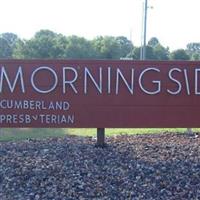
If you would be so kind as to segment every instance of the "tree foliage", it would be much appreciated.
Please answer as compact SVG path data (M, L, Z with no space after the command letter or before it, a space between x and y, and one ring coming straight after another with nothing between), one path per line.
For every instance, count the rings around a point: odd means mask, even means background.
M93 40L92 41L92 45L94 49L97 54L97 57L103 59L118 59L122 57L126 57L126 56L130 51L132 47L131 42L130 42L124 37L117 37L107 36L103 37L101 36L99 37L98 37Z
M182 49L180 49L173 51L171 54L171 59L174 60L190 60L190 56L187 54L186 50Z
M134 46L130 40L123 36L114 37L112 36L101 36L97 37L92 40L88 40L82 37L74 36L66 36L54 32L49 30L39 30L30 40L26 40L19 38L16 34L12 33L4 33L0 34L0 58L10 58L33 59L74 59L126 59L126 58L138 60L140 59L140 53L141 47ZM170 52L168 47L164 47L155 36L148 41L148 45L146 47L146 59L151 60L167 60L171 59L176 60L200 60L200 43L189 43L186 49L180 49Z
M0 35L0 58L12 58L14 48L15 48L16 43L18 39L18 36L16 34L10 33L3 33L1 34Z
M155 47L160 44L158 39L156 37L152 37L148 42L148 45L152 47Z
M170 52L169 53L169 48L166 48L161 45L159 41L156 37L154 37L150 39L147 46L146 47L146 58L144 59L151 60L169 60L169 56ZM138 60L140 59L141 47L135 47L128 55L128 57Z
M191 43L187 44L187 49L186 50L192 61L193 60L200 60L200 43Z

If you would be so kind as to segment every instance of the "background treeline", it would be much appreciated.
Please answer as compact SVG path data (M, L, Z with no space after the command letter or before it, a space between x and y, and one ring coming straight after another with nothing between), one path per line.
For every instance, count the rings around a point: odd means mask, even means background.
M123 36L116 37L110 36L101 36L97 37L92 40L88 40L82 37L74 36L65 36L54 32L49 30L41 30L35 34L33 38L26 40L19 38L16 34L12 33L4 33L0 34L0 58L35 59L46 59L50 58L63 59L117 59L126 58L138 60L140 59L140 47L134 46L130 40ZM200 60L200 43L189 43L185 49L180 49L170 52L168 47L164 47L157 38L153 37L148 42L146 50L146 59L159 60Z

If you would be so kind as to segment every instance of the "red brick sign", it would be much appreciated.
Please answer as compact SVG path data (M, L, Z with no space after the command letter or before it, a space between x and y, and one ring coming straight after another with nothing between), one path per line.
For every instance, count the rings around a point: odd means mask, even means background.
M199 127L200 123L200 62L185 62L127 61L104 61L82 60L0 60L0 127L95 127L93 128L123 127Z

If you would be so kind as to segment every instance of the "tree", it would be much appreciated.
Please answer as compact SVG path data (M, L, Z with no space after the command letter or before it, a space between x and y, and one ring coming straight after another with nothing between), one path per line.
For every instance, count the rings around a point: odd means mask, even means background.
M129 52L129 55L128 53L126 57L134 60L139 60L140 58L140 49L142 48L138 47L134 47L132 50L132 51Z
M190 56L188 55L184 49L180 49L173 51L170 56L171 60L190 60Z
M0 58L11 58L12 56L12 49L9 45L7 41L3 38L0 38Z
M149 46L146 46L146 59L149 60L155 60L156 58L153 47Z
M147 46L146 47L146 58L144 59L151 60L169 60L169 48L166 48L162 46L159 42L159 40L155 37L154 37L150 39ZM132 58L138 60L140 59L141 48L139 47L135 47L128 55L129 58Z
M191 57L191 60L198 61L196 60L200 60L200 53L193 53Z
M87 58L91 58L95 57L95 53L92 47L91 42L81 37L74 36L66 37L60 34L58 34L48 30L42 30L38 32L37 32L33 38L29 40L20 41L18 42L14 51L14 56L17 58L43 58L41 59L48 58L55 58L59 59L60 58L64 59L68 58L73 59Z
M187 49L186 50L188 54L189 56L190 54L191 59L194 60L200 60L200 43L190 43L188 44L187 45Z
M169 49L162 46L163 45L158 44L153 48L154 50L154 54L156 58L156 60L169 60Z
M16 43L14 48L13 51L12 57L18 59L23 59L32 58L28 56L29 48L28 50L28 45L26 44L26 40L21 40L19 39Z
M41 58L63 58L63 56L65 52L66 39L63 35L54 33L54 32L47 30L42 30L38 32L37 32L33 38L29 40L19 41L16 45L16 47L14 51L14 56L18 58L29 58L31 59L36 58L40 59Z
M18 40L19 39L17 35L13 33L5 32L7 33L2 33L0 36L1 37L5 39L12 48Z
M154 51L154 49L150 46L146 46L146 58L144 59L149 60L155 60L156 58ZM129 56L130 57L136 60L139 60L140 58L141 47L135 47Z
M133 50L133 46L132 42L125 37L123 36L118 36L120 37L116 37L116 41L117 41L120 47L120 56L123 57L127 57L129 53Z
M130 52L132 51L133 47L133 46L132 42L125 37L121 36L117 37L108 36L102 37L104 36L100 36L91 41L95 52L96 52L98 58L105 59L119 59L125 57L127 57Z
M12 58L13 50L15 46L18 39L18 36L16 34L10 33L4 33L0 34L0 58Z
M120 59L121 55L122 55L120 50L121 50L120 44L116 39L116 38L111 36L107 36L103 37L101 36L96 38L92 41L92 43L93 47L96 52L97 53L99 58L104 59Z
M148 46L152 47L154 52L155 59L158 60L169 60L169 48L166 48L161 45L159 41L156 37L152 37L148 42Z
M188 43L187 46L187 50L191 52L200 52L200 43Z
M69 36L71 37L67 37L66 43L66 47L64 55L67 58L79 59L94 58L97 56L94 49L93 48L92 44L89 41L82 37L74 36Z
M155 47L159 44L160 44L159 41L156 37L152 37L148 42L148 46Z
M42 30L38 32L37 32L34 37L30 41L29 39L26 43L28 47L27 57L32 58L58 58L59 56L62 52L61 47L58 45L56 45L58 38L58 34L48 30Z

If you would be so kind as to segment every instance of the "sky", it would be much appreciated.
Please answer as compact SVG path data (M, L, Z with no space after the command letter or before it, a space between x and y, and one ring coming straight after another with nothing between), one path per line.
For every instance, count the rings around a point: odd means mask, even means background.
M29 39L38 31L42 29L48 29L67 36L72 35L82 36L88 39L92 39L101 35L120 36L124 36L131 40L135 46L139 46L141 42L142 14L142 5L144 0L1 0L0 23L0 33L9 32L17 34L20 38ZM200 29L199 25L200 15L200 0L148 0L149 9L148 9L147 32L147 41L152 37L157 37L162 45L173 50L180 48L186 48L186 45L191 42L200 42Z

